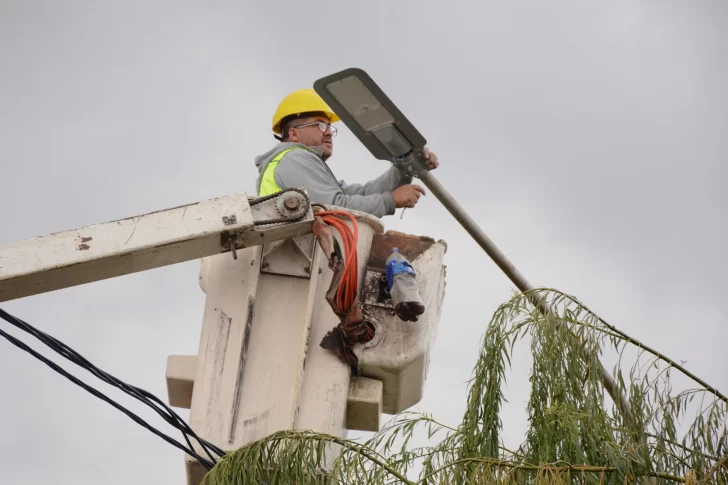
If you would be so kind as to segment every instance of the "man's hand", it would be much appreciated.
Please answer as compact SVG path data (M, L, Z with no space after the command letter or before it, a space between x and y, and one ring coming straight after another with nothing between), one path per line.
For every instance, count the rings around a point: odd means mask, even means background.
M424 148L424 152L426 164L429 170L434 170L439 166L439 162L437 157L435 153L430 151L429 148Z
M425 190L421 187L417 185L413 185L404 185L394 190L392 194L396 208L401 208L405 207L413 209L421 196L426 194Z

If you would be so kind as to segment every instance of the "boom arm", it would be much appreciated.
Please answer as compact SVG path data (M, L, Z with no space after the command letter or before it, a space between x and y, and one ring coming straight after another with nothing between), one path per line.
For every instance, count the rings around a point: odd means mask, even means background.
M206 200L178 207L24 240L0 246L0 302L6 301L169 265L231 251L237 257L235 250L310 233L312 231L313 216L308 197L303 190L291 189L269 196L251 199L244 193Z

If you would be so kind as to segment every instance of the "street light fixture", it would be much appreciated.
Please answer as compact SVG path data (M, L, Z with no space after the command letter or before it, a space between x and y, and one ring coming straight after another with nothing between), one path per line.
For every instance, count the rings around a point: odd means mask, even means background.
M403 157L416 148L424 148L426 140L370 77L367 73L360 69L350 68L320 79L314 83L314 88L317 92L369 150L378 159L391 161L395 157Z
M425 139L366 72L357 68L349 68L317 80L314 84L314 89L377 159L387 160L397 167L409 182L413 176L419 178L519 289L525 293L535 288L485 233L426 167L424 156ZM601 365L601 372L603 384L628 421L634 423L626 397L620 392L608 371ZM528 298L544 315L549 316L558 324L558 320L550 311L545 300L539 294L529 293Z
M317 80L314 84L314 89L357 137L369 150L375 158L390 161L408 178L417 177L424 183L519 288L524 292L533 288L506 257L495 245L431 173L427 169L424 158L425 138L412 124L368 74L360 68L348 68Z
M399 168L409 180L425 167L417 166L413 162L423 159L423 150L427 142L423 136L385 94L365 71L357 68L349 68L317 80L314 84L314 89L372 154L377 159L389 161Z

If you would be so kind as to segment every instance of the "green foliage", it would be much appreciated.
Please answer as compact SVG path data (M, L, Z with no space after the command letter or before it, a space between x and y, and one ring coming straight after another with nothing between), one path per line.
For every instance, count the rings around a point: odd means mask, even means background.
M317 433L301 431L283 431L249 444L225 457L207 476L208 485L319 483L346 484L459 484L672 483L676 482L728 484L728 398L680 365L605 322L575 298L554 290L540 289L528 294L519 294L498 308L488 326L469 390L466 412L458 428L450 428L423 414L402 413L365 444ZM527 408L529 426L523 442L515 451L508 450L503 446L501 414L505 399L502 391L516 344L528 338L531 350L530 397ZM617 390L626 396L626 408L606 402L601 359L604 348L610 349L617 360L613 370ZM673 394L671 374L675 370L694 387ZM431 447L415 447L410 444L415 430L426 430ZM539 299L547 303L552 315L546 317L530 303ZM635 355L626 377L622 361L630 352Z

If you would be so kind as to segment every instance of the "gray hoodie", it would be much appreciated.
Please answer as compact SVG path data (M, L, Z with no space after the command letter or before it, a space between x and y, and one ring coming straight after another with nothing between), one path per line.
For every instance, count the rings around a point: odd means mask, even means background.
M342 180L338 180L320 156L323 147L306 147L300 143L281 142L266 153L255 158L255 163L259 173L256 183L256 190L259 191L264 171L268 164L280 151L293 147L309 148L292 150L284 155L275 170L275 183L283 189L294 188L305 188L312 203L319 203L362 211L378 217L395 214L395 205L391 192L401 185L408 183L393 166L377 178L365 184L348 184Z

